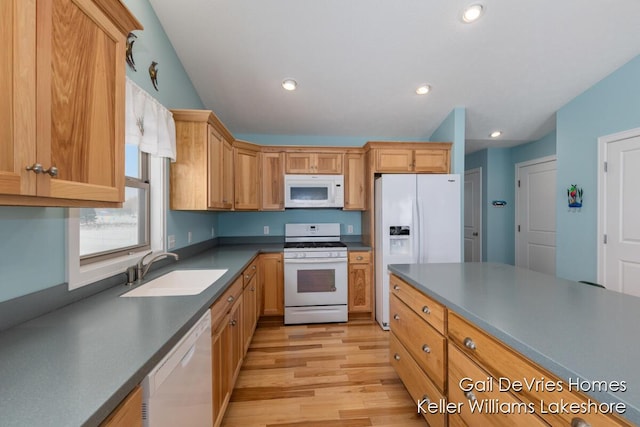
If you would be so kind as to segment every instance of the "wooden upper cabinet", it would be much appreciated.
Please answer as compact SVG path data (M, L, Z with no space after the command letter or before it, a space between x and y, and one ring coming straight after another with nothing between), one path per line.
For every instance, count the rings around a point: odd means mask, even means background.
M432 143L368 143L373 149L374 172L387 173L448 173L450 169L450 143Z
M213 112L205 110L172 110L176 126L176 143L177 155L176 162L171 163L170 180L170 208L174 210L230 210L233 206L233 148L231 144L233 137L216 116Z
M345 181L345 191L344 210L362 210L366 209L365 185L365 152L359 152L357 153L348 153L344 155Z
M329 152L319 152L301 151L299 152L287 152L285 155L285 172L288 174L343 174L343 153Z
M261 210L284 210L284 153L280 152L261 152L261 191L262 189L261 206Z
M118 0L30 0L4 0L0 6L0 88L3 94L0 111L8 124L0 129L0 204L56 206L119 206L124 199L124 138L125 48L127 32L143 28Z
M259 180L260 172L258 147L251 144L236 141L236 144L241 144L243 145L234 147L234 208L237 210L258 210L259 206Z

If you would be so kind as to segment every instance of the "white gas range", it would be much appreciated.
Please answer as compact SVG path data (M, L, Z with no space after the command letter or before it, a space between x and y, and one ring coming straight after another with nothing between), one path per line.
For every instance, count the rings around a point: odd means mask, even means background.
M346 245L340 241L340 223L306 224L285 224L284 266L284 299L285 307L284 324L345 322L348 320L347 306L348 302L348 273Z

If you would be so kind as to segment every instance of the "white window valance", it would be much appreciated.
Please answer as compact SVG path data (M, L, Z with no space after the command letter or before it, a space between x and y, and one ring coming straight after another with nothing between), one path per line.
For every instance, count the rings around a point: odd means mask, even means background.
M152 96L127 77L126 81L125 112L126 116L125 125L125 143L139 146L141 151L148 153L157 157L166 157L175 162L176 158L176 137L175 124L172 113Z

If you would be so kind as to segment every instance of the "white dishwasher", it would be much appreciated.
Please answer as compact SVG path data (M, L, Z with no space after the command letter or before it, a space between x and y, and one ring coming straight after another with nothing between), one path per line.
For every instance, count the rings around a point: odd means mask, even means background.
M179 426L184 427L210 427L212 423L212 374L211 351L211 315L209 309L203 316L147 376L142 383L143 391L143 423L145 427Z

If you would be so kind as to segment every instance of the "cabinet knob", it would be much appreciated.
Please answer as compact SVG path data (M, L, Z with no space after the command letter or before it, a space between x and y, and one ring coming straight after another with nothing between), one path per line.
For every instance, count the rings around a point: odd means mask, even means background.
M251 276L247 274L246 276L245 274L245 279L249 279L250 277Z
M255 291L255 287L251 287L250 290L251 291Z
M393 289L397 291L401 290L400 289L400 286L398 285L394 285Z
M396 319L396 321L400 320L400 316L397 314L396 313L393 317L395 321Z
M430 347L426 344L425 343L422 347L423 352L428 353L430 353L431 352Z
M584 420L578 417L574 417L571 421L571 427L591 427L591 424L588 423Z
M430 398L429 398L426 394L422 396L422 401L427 403L427 404L431 402Z
M466 337L463 341L463 345L469 349L472 350L476 350L476 344L470 337Z
M363 260L363 257L362 256L358 256L357 255L356 260Z
M237 322L237 320L236 319L232 319L230 322L231 327L232 326L236 326Z
M464 393L464 396L470 401L476 401L477 399L475 395L472 391L468 391Z
M42 165L38 163L34 163L34 164L25 168L28 171L32 171L37 174L43 173L44 170L43 169Z
M57 177L58 175L58 171L57 167L53 166L49 167L51 168L42 171L43 173L48 174L52 177Z
M252 270L256 270L256 265L253 265L252 268Z
M400 356L396 353L394 354L394 358L397 362L398 361L400 360Z
M426 314L430 314L430 310L428 306L427 307L426 305L422 307L422 312Z
M234 301L234 297L233 296L229 296L227 300L227 301L231 303L232 302Z

